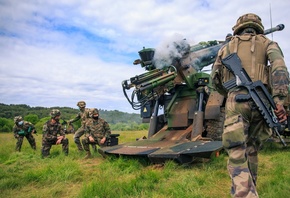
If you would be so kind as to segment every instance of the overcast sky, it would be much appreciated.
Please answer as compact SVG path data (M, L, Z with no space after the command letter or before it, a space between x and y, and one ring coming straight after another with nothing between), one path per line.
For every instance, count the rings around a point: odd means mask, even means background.
M0 103L9 104L26 104L30 106L52 107L56 106L77 108L76 103L80 100L85 100L88 107L95 107L107 110L140 113L132 109L123 94L121 82L145 71L140 65L132 65L133 61L139 57L138 52L144 47L155 47L166 38L176 34L181 35L192 44L196 44L201 41L224 40L227 33L231 33L233 26L240 15L251 12L258 14L261 18L266 30L271 27L271 18L273 27L282 22L285 26L284 31L273 33L273 40L277 41L284 53L286 65L290 67L290 44L289 40L290 30L290 1L284 0L267 1L257 0L230 1L226 0L145 0L141 1L131 0L40 0L0 0ZM272 34L267 36L272 40Z

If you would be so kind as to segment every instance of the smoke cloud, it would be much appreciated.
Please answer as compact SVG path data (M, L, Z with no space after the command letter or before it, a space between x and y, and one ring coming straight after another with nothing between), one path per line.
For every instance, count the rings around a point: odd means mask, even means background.
M167 66L170 66L175 59L178 59L182 57L184 53L188 52L190 48L190 47L189 43L185 40L183 36L179 34L174 34L173 36L169 37L164 40L155 48L155 52L154 56L153 61L156 67L157 68L161 69Z

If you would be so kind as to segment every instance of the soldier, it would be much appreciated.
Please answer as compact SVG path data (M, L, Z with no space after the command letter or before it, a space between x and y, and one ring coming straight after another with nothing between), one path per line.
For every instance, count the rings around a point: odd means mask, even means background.
M89 117L89 109L85 108L86 106L86 105L85 101L80 101L77 103L77 107L78 105L80 111L75 118L70 120L69 123L70 124L81 119L81 127L75 132L74 137L74 141L76 144L79 151L83 151L84 150L81 143L80 138L85 132L85 124L87 120Z
M101 147L105 146L106 141L110 138L111 132L109 125L105 120L99 117L99 113L98 109L94 108L90 110L90 117L91 117L86 124L86 126L88 134L85 138L82 139L82 143L84 148L87 153L85 157L85 158L89 158L91 155L89 147L90 144L96 145L96 144L100 146Z
M36 131L34 126L32 123L22 120L24 119L20 116L16 116L14 119L14 122L15 124L13 128L14 136L17 140L16 147L16 151L21 151L21 149L24 137L27 139L32 149L36 150L36 144L35 139L32 134L32 133L36 134Z
M231 53L237 53L241 61L243 67L253 81L261 80L268 90L271 90L271 94L276 104L277 109L275 113L278 118L279 122L283 123L286 119L286 113L283 104L288 92L288 86L289 82L287 69L285 65L284 58L281 50L277 43L270 40L264 35L264 28L260 17L255 14L250 13L239 17L236 24L233 28L233 36L230 41L219 50L217 58L213 66L212 75L214 86L219 92L227 97L225 106L226 116L224 124L224 131L222 137L222 141L223 147L227 150L229 157L227 167L232 181L231 194L234 197L259 197L256 188L258 160L258 151L262 143L272 135L272 130L269 128L252 100L241 102L235 101L235 96L239 94L247 94L247 89L240 87L232 88L227 92L222 85L225 82L234 78L234 77L222 64L221 60ZM269 61L271 66L267 66Z
M68 155L69 149L69 142L67 138L65 137L65 133L63 129L61 124L59 122L60 117L61 113L58 109L52 109L50 113L51 119L44 124L43 129L42 148L42 157L48 157L50 154L50 150L52 146L53 145L57 145L62 144L62 149L65 155Z

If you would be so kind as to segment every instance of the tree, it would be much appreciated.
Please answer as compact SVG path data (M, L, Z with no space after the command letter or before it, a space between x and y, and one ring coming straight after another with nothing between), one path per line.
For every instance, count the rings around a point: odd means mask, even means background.
M11 132L13 128L14 124L13 120L5 118L0 118L0 132Z
M50 117L45 117L41 119L35 124L35 128L37 132L38 133L42 134L43 125L49 120L52 118Z
M29 114L23 118L25 119L23 120L30 122L35 125L39 120L39 117L35 114Z

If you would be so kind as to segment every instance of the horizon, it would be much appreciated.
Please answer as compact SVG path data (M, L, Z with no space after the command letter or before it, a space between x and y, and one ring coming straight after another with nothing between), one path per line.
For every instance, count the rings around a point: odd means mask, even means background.
M41 1L33 0L29 1L3 0L0 5L0 102L12 104L27 104L31 106L64 106L75 108L78 101L82 100L86 101L87 105L103 109L135 113L140 111L133 109L124 96L122 90L121 82L147 71L138 65L133 65L133 61L139 58L138 52L144 47L149 48L156 48L175 35L186 39L191 45L197 44L202 41L224 40L226 35L231 32L239 16L252 12L260 16L265 29L281 24L285 24L285 29L268 35L268 38L278 42L285 56L285 61L289 71L290 61L290 47L288 43L290 26L290 12L290 1L278 0L271 2L246 0L240 1L214 0L210 1L206 0L197 1L185 0L181 1L175 0L166 1L160 0L137 1L133 0L116 1L110 0L90 0L84 1L74 0L70 1L62 0Z

